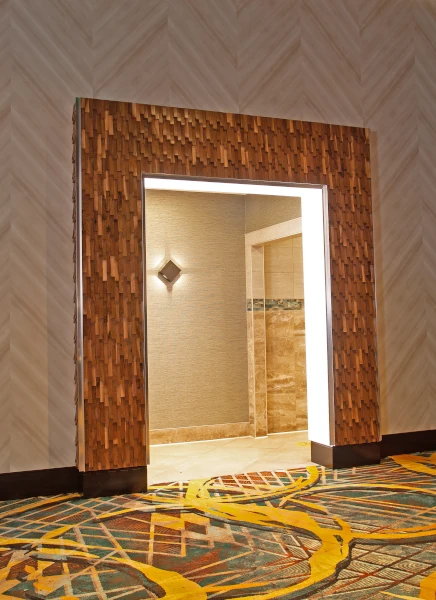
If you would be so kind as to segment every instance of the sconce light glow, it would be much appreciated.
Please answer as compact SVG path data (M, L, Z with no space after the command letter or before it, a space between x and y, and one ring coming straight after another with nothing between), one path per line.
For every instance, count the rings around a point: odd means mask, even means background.
M152 269L154 270L158 269L159 271L162 265L163 266L165 263L165 255L163 254L156 256L153 257L153 265ZM148 255L147 257L147 263L148 261Z
M303 269L306 334L306 360L308 415L308 432L310 440L326 445L332 445L334 441L332 434L333 378L333 358L331 330L331 305L327 203L327 190L313 186L253 184L165 178L144 177L145 198L148 189L160 190L220 193L231 194L300 197L302 210Z

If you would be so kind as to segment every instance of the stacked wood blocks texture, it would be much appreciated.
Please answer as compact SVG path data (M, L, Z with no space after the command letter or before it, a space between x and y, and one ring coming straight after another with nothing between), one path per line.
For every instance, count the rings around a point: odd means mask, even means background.
M160 174L317 184L328 186L334 364L335 445L343 445L378 441L379 421L376 339L374 271L369 135L366 129L278 119L89 99L82 99L82 161L84 348L85 452L86 471L145 465L145 414L143 364L143 309L141 187L141 174Z

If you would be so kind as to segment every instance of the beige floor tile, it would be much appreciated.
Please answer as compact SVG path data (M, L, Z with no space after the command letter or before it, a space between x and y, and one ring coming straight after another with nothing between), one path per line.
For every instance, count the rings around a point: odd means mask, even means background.
M232 448L236 449L247 448L253 448L270 449L279 448L285 445L289 445L303 441L307 441L307 432L294 432L296 433L271 434L265 437L257 438L239 438L232 441L232 444L227 446L227 449Z
M147 469L147 480L148 486L153 485L157 483L165 483L179 479L177 477L174 478L173 476L168 477L166 473L169 473L166 471L160 471L162 470L157 471L151 468Z
M291 462L285 458L276 458L269 460L262 460L256 461L247 466L244 472L261 472L266 471L289 470L296 468L301 468L309 466L315 464L310 462L310 460L306 461L299 461Z
M276 451L278 449L267 447L263 448L255 447L247 447L243 446L236 449L233 447L222 448L215 453L208 454L209 458L215 454L220 462L224 462L230 465L242 462L248 464L256 460L267 457L272 452Z
M178 462L182 462L189 458L200 455L204 455L215 452L214 448L194 447L190 445L187 447L181 447L177 444L159 447L152 447L150 450L150 456L151 464L163 462L173 459L178 460Z
M180 475L178 471L170 470L165 471L160 471L157 473L154 472L148 473L148 486L152 485L164 483L170 483L176 481L180 481L181 479Z
M254 438L250 437L155 446L151 446L151 463L148 469L148 477L149 485L174 481L183 481L195 479L258 471L281 470L310 465L310 444L307 437L307 431L289 433L274 434L261 438Z

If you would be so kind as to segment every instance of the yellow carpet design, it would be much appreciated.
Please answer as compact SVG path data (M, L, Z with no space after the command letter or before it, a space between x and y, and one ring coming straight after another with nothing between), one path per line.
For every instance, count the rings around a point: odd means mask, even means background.
M239 598L245 600L328 598L345 600L398 598L436 600L436 453L393 457L376 466L336 471L315 467L286 471L255 473L154 486L145 494L94 499L84 499L76 495L0 503L0 598L114 600L134 600L156 598L198 600Z

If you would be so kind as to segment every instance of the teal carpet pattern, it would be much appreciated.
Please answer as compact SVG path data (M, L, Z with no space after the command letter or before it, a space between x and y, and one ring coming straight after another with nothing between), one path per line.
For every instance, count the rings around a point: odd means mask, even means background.
M248 600L323 598L342 600L436 599L436 454L425 453L418 455L403 455L384 460L381 465L334 471L319 467L282 471L254 473L152 486L148 493L96 499L84 499L77 495L4 502L0 503L0 599L131 600L162 598L177 600L241 599Z

